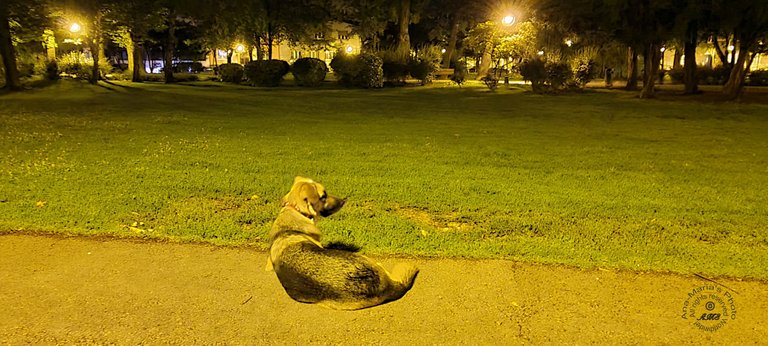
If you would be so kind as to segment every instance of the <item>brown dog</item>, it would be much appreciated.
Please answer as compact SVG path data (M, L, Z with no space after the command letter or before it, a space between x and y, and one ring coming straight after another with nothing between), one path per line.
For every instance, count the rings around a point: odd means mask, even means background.
M320 241L320 232L316 225L319 216L329 216L338 211L346 201L327 194L324 187L308 178L296 177L289 193L283 197L281 209L270 233L270 256L267 263L267 269L274 269L287 294L294 300L305 303L313 303L334 309L353 310L371 307L399 299L411 288L419 270L413 266L401 265L396 266L391 274L379 264L357 253L345 250L324 248Z

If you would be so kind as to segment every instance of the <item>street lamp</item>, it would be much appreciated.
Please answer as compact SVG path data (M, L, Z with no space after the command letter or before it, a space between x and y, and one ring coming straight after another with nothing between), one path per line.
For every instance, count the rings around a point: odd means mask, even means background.
M503 16L502 23L504 25L509 26L514 24L516 19L515 18L514 16L508 15L504 17Z
M241 44L238 44L235 49L239 53L241 53L245 51L245 47Z
M81 30L81 26L78 23L74 22L69 26L69 31L72 33L77 33Z

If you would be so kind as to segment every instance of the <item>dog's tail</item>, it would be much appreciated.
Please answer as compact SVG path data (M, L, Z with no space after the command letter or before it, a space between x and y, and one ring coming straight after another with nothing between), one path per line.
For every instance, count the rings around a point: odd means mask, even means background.
M386 301L393 301L401 298L412 288L419 273L419 269L412 265L400 263L394 267L391 273L391 278L394 282L394 288L391 292L391 294Z

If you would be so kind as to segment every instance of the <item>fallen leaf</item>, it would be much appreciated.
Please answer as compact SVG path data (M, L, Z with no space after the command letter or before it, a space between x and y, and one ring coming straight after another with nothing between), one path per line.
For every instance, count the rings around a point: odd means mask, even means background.
M40 208L44 207L47 203L46 201L39 200L35 203L35 207Z

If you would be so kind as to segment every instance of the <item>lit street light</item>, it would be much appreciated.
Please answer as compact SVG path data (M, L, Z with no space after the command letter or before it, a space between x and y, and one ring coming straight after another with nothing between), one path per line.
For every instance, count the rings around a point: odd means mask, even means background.
M75 22L70 25L69 30L70 32L75 33L79 32L81 30L81 26L77 23Z
M502 24L509 26L509 25L513 25L515 22L515 17L510 15L503 17L502 22Z

